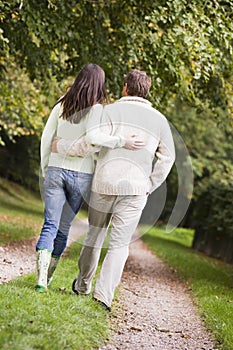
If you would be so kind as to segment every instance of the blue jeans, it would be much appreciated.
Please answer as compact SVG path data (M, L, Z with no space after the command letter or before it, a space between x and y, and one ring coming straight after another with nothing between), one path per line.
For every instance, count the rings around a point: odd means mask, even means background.
M92 174L91 174L68 170L56 167L48 167L44 183L45 208L44 211L44 222L39 239L37 243L36 249L47 249L52 252L52 255L60 257L65 249L71 224L76 215L80 209L84 201L88 196L90 191L92 179Z

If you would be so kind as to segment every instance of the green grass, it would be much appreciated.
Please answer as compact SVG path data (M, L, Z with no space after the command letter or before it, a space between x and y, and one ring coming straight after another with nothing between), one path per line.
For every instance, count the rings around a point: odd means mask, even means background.
M79 254L81 245L75 243L70 249L66 258L62 260L55 273L54 280L47 293L38 293L34 291L35 281L35 276L34 274L16 279L5 285L1 285L0 292L0 299L2 300L0 330L0 349L23 350L27 349L60 350L66 349L75 350L95 349L103 345L104 341L108 336L109 322L107 312L102 309L100 305L93 300L91 296L77 296L71 290L71 286L73 279L77 274L77 258Z
M0 177L0 230L1 234L0 239L0 245L16 241L27 239L31 237L39 235L43 222L43 203L40 195L25 189L21 186ZM79 220L86 217L86 212L81 210L78 215Z
M184 229L177 229L168 235L164 231L156 229L152 229L142 237L151 249L155 251L158 256L168 263L168 265L175 269L179 277L186 281L190 287L192 295L198 307L199 311L205 322L207 327L211 330L215 338L221 346L222 350L233 350L233 266L196 252L190 248L192 243L193 231Z
M1 234L0 241L0 245L14 241L22 240L36 235L39 233L43 220L43 204L40 196L33 193L14 183L1 178L0 179L0 230Z
M76 243L69 248L66 258L62 259L55 274L54 281L47 293L38 293L34 291L36 280L35 274L19 278L0 286L1 309L0 314L0 349L29 350L34 349L53 350L73 349L78 350L95 349L102 345L108 335L109 327L109 321L106 313L99 304L92 300L92 296L77 296L71 290L71 284L77 273L77 261L80 251L81 245ZM0 244L8 243L14 241L19 241L39 234L43 220L43 204L41 198L20 186L0 178L0 229L1 235ZM78 215L78 219L86 217L86 213L82 210Z
M17 215L21 214L23 216L28 216L32 217L33 221L36 221L41 218L41 214L43 211L43 204L41 200L40 195L25 189L21 186L17 184L2 178L0 178L0 201L1 205L0 212L2 214L9 214L9 210L11 213L11 215Z

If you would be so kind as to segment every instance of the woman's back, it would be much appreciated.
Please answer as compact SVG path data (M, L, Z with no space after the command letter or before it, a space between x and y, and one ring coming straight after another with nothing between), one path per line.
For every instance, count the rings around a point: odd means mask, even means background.
M91 155L84 158L80 157L75 157L61 154L57 153L51 153L47 146L50 144L50 140L56 136L74 141L81 139L85 134L89 124L91 124L91 119L96 118L97 113L99 117L102 113L103 105L97 104L92 107L90 111L77 123L71 122L67 120L60 117L62 110L62 106L60 102L54 108L50 116L45 128L42 136L41 149L41 154L45 154L42 156L42 160L46 158L46 152L49 157L48 162L48 166L52 166L65 169L89 173L93 173L94 169L94 163L93 156ZM42 163L42 169L47 166Z

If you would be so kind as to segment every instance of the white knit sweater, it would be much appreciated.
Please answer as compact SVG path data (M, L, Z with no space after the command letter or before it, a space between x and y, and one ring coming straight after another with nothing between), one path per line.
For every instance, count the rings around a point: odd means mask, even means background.
M167 119L162 114L152 107L150 102L140 97L128 96L122 98L116 102L104 107L101 124L101 137L105 137L121 135L126 137L133 134L137 135L139 139L144 141L146 145L143 149L136 151L131 151L124 148L120 148L110 149L102 146L99 154L92 184L92 191L99 193L113 195L141 195L152 192L162 184L165 180L170 171L175 159L175 153L173 139ZM63 145L63 151L69 152L69 146L71 143L67 141L59 141L60 145ZM72 154L80 152L80 145L73 143ZM154 165L155 155L157 159ZM94 140L89 139L93 144Z
M125 140L120 136L110 136L103 138L99 129L95 127L93 132L93 126L100 125L103 110L103 106L99 104L94 105L89 112L79 123L75 124L61 118L62 110L62 106L59 102L53 109L48 119L42 134L41 143L41 166L42 176L44 177L48 166L52 166L66 169L88 173L93 173L94 169L94 161L93 156L94 152L98 151L98 148L91 146L90 143L83 142L83 138L87 133L88 129L92 138L96 145L104 146L112 148L115 147L123 147ZM69 152L57 153L51 153L51 146L55 136L70 140L70 152L72 155L72 146L74 142L81 144L81 148L79 150L79 156L70 156Z

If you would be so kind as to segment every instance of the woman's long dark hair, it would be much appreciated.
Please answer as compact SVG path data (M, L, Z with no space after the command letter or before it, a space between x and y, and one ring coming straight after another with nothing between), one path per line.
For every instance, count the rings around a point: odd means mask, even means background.
M61 117L71 122L79 123L82 118L87 114L92 106L98 103L102 104L106 100L105 79L105 74L102 68L96 64L91 63L84 66L76 78L73 84L69 89L64 96L59 99L57 103L62 103L63 107L63 111Z

